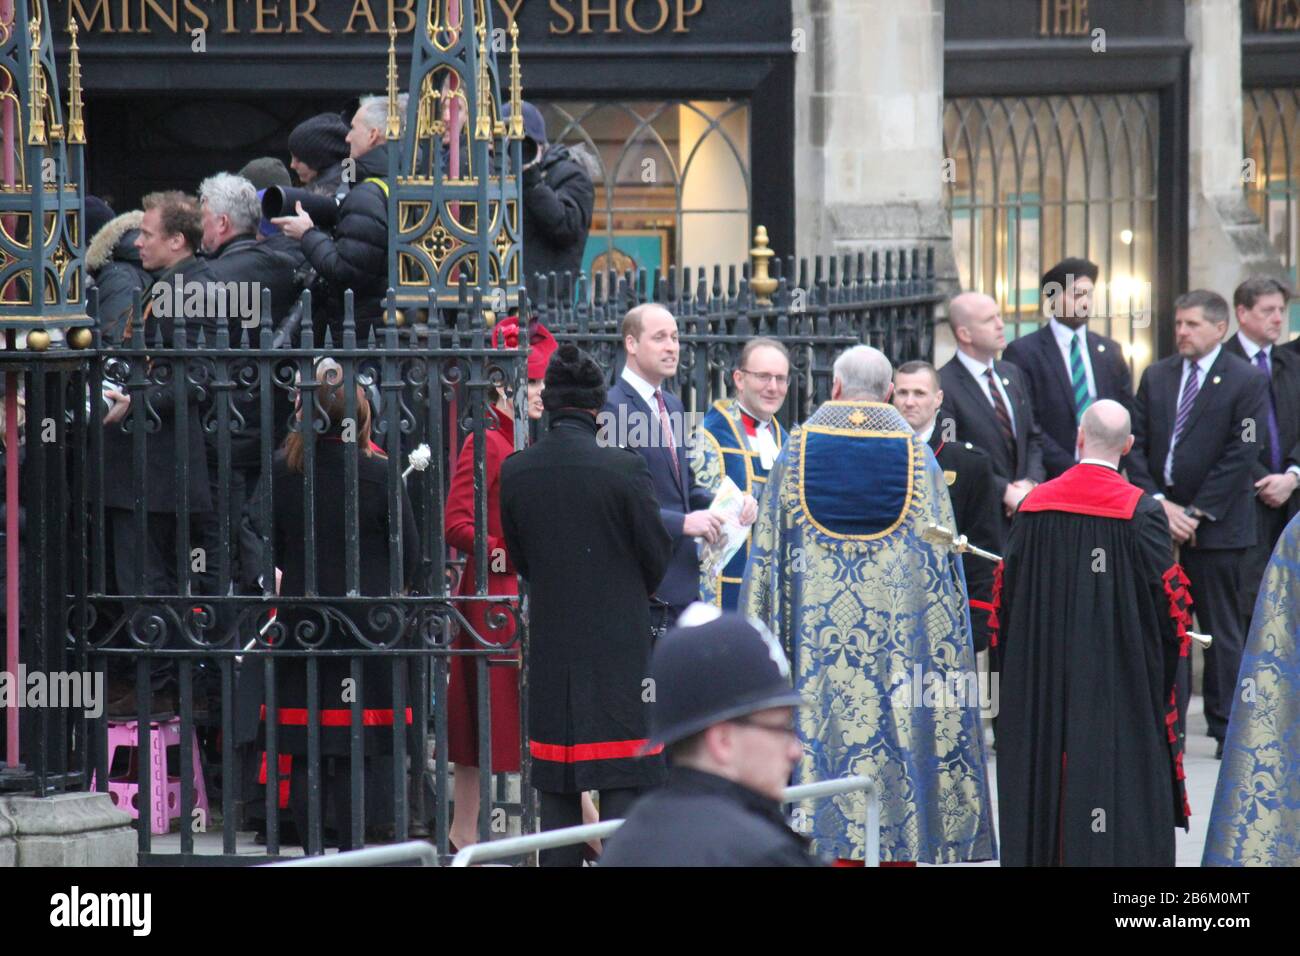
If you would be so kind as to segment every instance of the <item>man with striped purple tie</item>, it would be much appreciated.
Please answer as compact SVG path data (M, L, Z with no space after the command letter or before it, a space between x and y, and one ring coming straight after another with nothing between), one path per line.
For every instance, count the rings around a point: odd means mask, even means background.
M1175 301L1175 334L1178 353L1152 364L1144 373L1136 396L1133 432L1136 440L1129 459L1129 480L1161 501L1190 586L1200 630L1211 632L1215 641L1205 652L1204 699L1209 735L1219 741L1220 753L1233 697L1244 639L1240 598L1243 568L1257 537L1252 468L1268 452L1268 382L1254 366L1222 347L1229 321L1228 303L1210 290L1192 290ZM1180 718L1185 732L1189 668L1185 659L1179 681Z
M1119 402L1131 415L1133 410L1132 378L1120 344L1088 328L1090 316L1094 313L1094 288L1099 276L1099 266L1085 258L1063 258L1043 275L1040 283L1041 301L1048 321L1036 331L1009 342L1002 358L1024 371L1035 416L1042 433L1043 462L1048 480L1059 476L1076 464L1075 444L1082 413L1092 404L1105 398Z

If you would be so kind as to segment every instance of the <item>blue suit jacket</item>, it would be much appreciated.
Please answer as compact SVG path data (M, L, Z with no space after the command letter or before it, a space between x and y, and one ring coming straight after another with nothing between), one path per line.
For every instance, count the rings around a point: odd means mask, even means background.
M1049 325L1045 323L1040 329L1009 343L1003 354L1003 360L1014 364L1025 373L1036 420L1042 432L1043 461L1048 479L1057 477L1075 465L1074 451L1078 428L1073 389L1059 347ZM1117 342L1088 330L1085 335L1098 398L1119 401L1132 415L1134 409L1131 378L1121 347Z
M664 524L673 540L673 552L668 569L655 596L678 610L698 599L700 571L695 539L682 533L686 513L708 507L713 498L707 490L695 485L684 443L690 432L684 420L684 409L680 400L668 391L663 392L666 407L674 423L681 423L681 434L675 435L678 475L674 474L669 450L657 441L657 437L661 432L657 410L652 410L620 376L608 392L606 403L600 417L602 439L637 451L645 460L648 466Z

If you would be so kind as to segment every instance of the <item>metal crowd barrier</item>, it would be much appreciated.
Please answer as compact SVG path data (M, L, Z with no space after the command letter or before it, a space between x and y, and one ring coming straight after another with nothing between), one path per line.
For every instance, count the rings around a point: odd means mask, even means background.
M456 869L476 864L607 838L623 824L622 818L473 845L459 851L450 865ZM875 782L863 775L841 779L789 787L783 792L782 803L786 805L801 801L860 791L867 796L864 821L866 841L865 864L869 867L879 867L880 805ZM416 861L425 866L437 866L437 855L432 846L423 840L271 864L275 866L307 867L378 866Z

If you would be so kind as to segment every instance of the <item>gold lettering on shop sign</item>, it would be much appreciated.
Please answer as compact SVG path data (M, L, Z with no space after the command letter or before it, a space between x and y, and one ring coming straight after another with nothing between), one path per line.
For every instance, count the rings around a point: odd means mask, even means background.
M567 9L561 6L559 0L549 0L549 5L552 12L562 17L567 23L564 29L557 29L555 21L553 19L548 26L548 33L554 35L567 35L573 31L575 24L575 18Z
M1300 30L1300 0L1254 0L1255 27L1260 32L1276 31L1291 31Z
M290 33L298 33L303 32L298 24L300 18L308 22L317 32L327 34L331 32L328 28L321 24L313 15L316 8L317 0L303 0L306 4L306 9L300 11L298 7L299 0L290 0L290 11L289 15Z
M501 10L505 17L505 23L502 25L508 30L517 17L519 9L522 7L524 0L514 0L513 5L507 0L496 0L498 6Z
M591 0L580 0L581 6L581 15L582 25L578 33L587 34L594 32L591 28L591 20L593 16L605 17L607 21L605 33L621 33L618 23L617 0L607 0L607 6L603 8L594 8Z
M176 0L171 0L171 6L170 17L157 0L141 0L140 7L140 28L138 32L146 34L152 32L149 28L148 17L151 8L172 33L176 32L178 23L176 7Z
M694 0L693 6L688 10L685 9L685 0L676 0L676 24L673 30L674 33L688 33L690 28L686 26L685 20L688 17L694 16L701 12L704 0Z
M368 0L354 0L354 5L347 24L343 32L346 33L354 33L353 24L363 10L368 24L368 32L379 32L379 28L369 4Z
M103 25L99 28L99 32L106 33L114 32L111 23L111 8L109 0L97 0L88 17L80 0L71 0L70 11L70 17L74 15L80 20L80 31L86 32L94 29L93 25L102 12L103 18Z
M277 22L273 29L268 24L268 18L278 18L279 14L278 3L274 0L250 0L255 6L255 27L252 32L256 34L274 34L283 32L285 25Z
M1090 28L1090 20L1087 0L1040 0L1040 21L1039 30L1040 36L1077 36L1088 35Z
M184 25L183 30L188 33L196 29L207 31L210 25L210 18L206 12L198 8L195 4L195 0L182 0L187 13L193 14L197 21L187 21Z
M668 22L671 12L668 0L647 0L648 4L652 6L657 5L659 9L659 17L653 26L647 28L640 25L636 18L635 11L637 0L626 0L624 12L624 18L631 29L635 32L643 34L651 34L659 32Z
M189 33L197 29L208 31L220 20L223 34L273 35L335 32L319 19L320 0L119 0L68 0L68 15L85 33ZM547 0L550 16L547 35L649 35L690 33L689 20L702 12L706 0ZM415 30L418 0L352 0L348 20L340 32L347 34L385 34L390 21L402 35ZM1043 35L1086 34L1088 27L1088 0L1040 0ZM494 0L506 30L518 20L526 0ZM1275 11L1293 11L1300 0L1256 0L1257 14L1274 18ZM1276 13L1279 24L1293 16Z

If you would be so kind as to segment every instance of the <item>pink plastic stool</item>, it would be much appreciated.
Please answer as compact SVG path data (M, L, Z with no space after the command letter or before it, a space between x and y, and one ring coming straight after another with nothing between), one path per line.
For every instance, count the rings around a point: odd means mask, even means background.
M164 722L151 722L149 735L150 823L152 833L161 834L169 831L171 820L181 815L181 777L169 776L167 770L167 749L181 746L179 717ZM108 791L115 805L135 818L139 818L138 791L138 768L139 750L137 721L124 722L108 721L108 764L111 769L118 750L132 751L127 772L121 776L108 778ZM209 808L203 777L196 734L192 730L190 744L192 751L193 783L196 807L201 809L206 817Z

